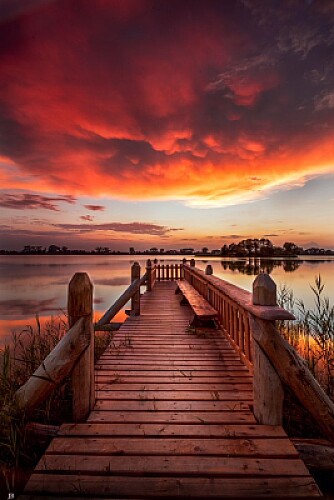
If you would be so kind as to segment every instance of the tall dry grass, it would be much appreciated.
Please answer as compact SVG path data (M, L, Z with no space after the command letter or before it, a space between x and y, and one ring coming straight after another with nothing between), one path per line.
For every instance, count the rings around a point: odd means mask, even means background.
M279 292L278 304L292 312L298 317L295 322L278 322L280 332L289 342L306 362L310 370L329 396L334 400L334 305L331 305L330 300L325 294L325 283L319 274L315 279L313 285L310 285L314 296L314 305L312 309L307 309L303 301L294 299L293 291L283 286Z
M45 449L47 441L42 443L42 447L38 447L27 429L27 419L24 412L20 411L15 402L15 393L20 386L24 384L67 332L67 319L64 315L56 318L52 317L42 329L38 315L34 326L29 325L18 333L13 331L11 346L6 346L0 352L0 491L6 488L7 492L19 492L25 479L25 470L29 473ZM55 389L51 396L29 417L30 421L51 425L59 425L65 421L71 422L71 389L70 380L66 380L62 386ZM98 359L112 339L112 333L107 332L95 336L95 360Z

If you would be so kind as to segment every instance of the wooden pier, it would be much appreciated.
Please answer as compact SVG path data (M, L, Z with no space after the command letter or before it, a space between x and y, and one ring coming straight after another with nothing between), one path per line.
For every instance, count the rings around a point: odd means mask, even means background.
M137 269L133 270L131 314L115 335L112 342L95 366L94 391L88 388L85 407L77 408L77 422L62 425L58 434L52 441L27 484L21 499L50 498L138 499L149 498L243 499L248 498L320 498L321 494L316 484L281 425L283 385L269 358L261 353L260 330L267 322L272 329L274 319L288 319L290 314L275 305L260 305L259 301L272 300L269 289L261 290L261 278L250 302L250 294L186 264L169 269L163 276L158 268L149 264L143 281ZM215 328L207 325L190 327L195 313L189 305L180 305L180 295L175 294L177 279L186 279L216 309L218 321ZM331 416L332 407L328 407L323 426L332 425ZM142 297L138 296L140 283L145 282L148 290ZM321 392L316 405L328 403ZM18 399L30 391L23 387ZM85 353L92 342L87 339Z

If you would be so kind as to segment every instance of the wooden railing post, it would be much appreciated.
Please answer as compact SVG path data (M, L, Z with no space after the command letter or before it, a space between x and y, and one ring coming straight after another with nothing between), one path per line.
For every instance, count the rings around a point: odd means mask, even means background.
M205 272L206 275L211 275L213 274L213 270L212 265L208 264L206 267Z
M260 273L255 279L253 283L253 305L260 305L273 306L277 305L276 292L276 284L268 274L264 273Z
M87 273L76 273L72 278L69 284L68 295L68 309L69 327L71 328L79 318L85 317L85 325L79 340L81 342L88 345L73 368L71 377L72 385L72 403L73 419L75 422L84 421L95 403L94 370L94 339L93 316L93 286Z
M195 259L190 259L190 265L191 267L195 267Z
M147 284L146 288L148 292L152 291L152 263L150 259L148 259L146 263Z
M283 408L284 390L280 379L275 369L263 350L255 339L258 328L258 323L256 318L250 313L250 324L253 336L254 358L253 364L254 370L253 390L254 394L254 413L255 417L259 423L269 425L282 425L283 419ZM269 275L260 273L254 281L253 286L253 304L264 306L276 306L276 285Z
M185 274L184 267L186 264L187 263L187 259L185 258L182 259L182 264L180 266L180 280L185 279Z
M139 287L135 294L132 296L131 301L131 314L135 316L139 316L140 314L140 287ZM140 279L140 270L141 270L140 266L138 262L136 262L132 265L131 270L131 282L132 284L135 280Z

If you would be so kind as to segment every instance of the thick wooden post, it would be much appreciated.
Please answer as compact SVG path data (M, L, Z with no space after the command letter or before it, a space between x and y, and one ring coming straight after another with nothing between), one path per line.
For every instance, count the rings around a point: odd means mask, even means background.
M180 266L180 278L181 280L185 279L185 275L184 266L186 265L187 261L187 259L185 258L182 259L182 264Z
M268 274L264 273L260 273L256 278L253 283L253 305L262 305L273 306L277 305L276 294L276 284Z
M146 288L149 293L152 289L152 264L150 259L148 259L146 263L147 284Z
M190 265L191 267L195 267L195 259L190 259Z
M93 316L93 286L87 273L76 273L71 280L69 284L68 295L68 310L69 324L70 328L74 325L79 318L84 317L85 321L85 326L78 341L89 345L82 354L74 367L71 378L72 384L72 402L73 420L77 422L84 421L87 417L95 402L94 371L94 339Z
M283 419L283 408L284 390L280 379L275 369L266 355L256 340L258 325L255 317L250 313L250 325L252 333L254 350L253 353L253 360L254 376L253 380L254 406L254 413L255 417L259 423L269 425L282 425ZM269 275L261 273L254 281L253 286L253 304L266 306L271 305L276 305L276 285Z
M131 315L138 316L140 315L140 287L138 287L138 289L131 299ZM140 279L140 266L138 262L136 262L132 265L131 270L131 282L132 284L135 280Z
M205 271L205 275L211 275L213 274L213 270L212 265L208 264L206 267Z

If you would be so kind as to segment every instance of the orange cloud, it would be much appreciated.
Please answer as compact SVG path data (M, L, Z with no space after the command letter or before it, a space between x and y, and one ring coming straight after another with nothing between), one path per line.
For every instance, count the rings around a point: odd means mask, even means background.
M333 170L334 150L332 136L334 123L330 87L334 82L333 69L320 49L332 43L325 29L319 30L328 18L314 5L311 17L304 9L300 13L300 29L308 35L317 33L308 51L297 51L280 24L283 13L285 26L292 26L294 19L279 9L271 11L272 18L263 17L259 28L257 11L239 1L233 9L229 3L210 2L204 7L201 3L145 1L82 1L79 17L75 1L32 2L33 8L12 10L4 19L0 36L2 40L0 113L3 138L0 144L2 188L15 189L78 195L104 195L125 199L179 199L191 205L209 206L234 204L266 196L268 192L305 182L307 177Z

